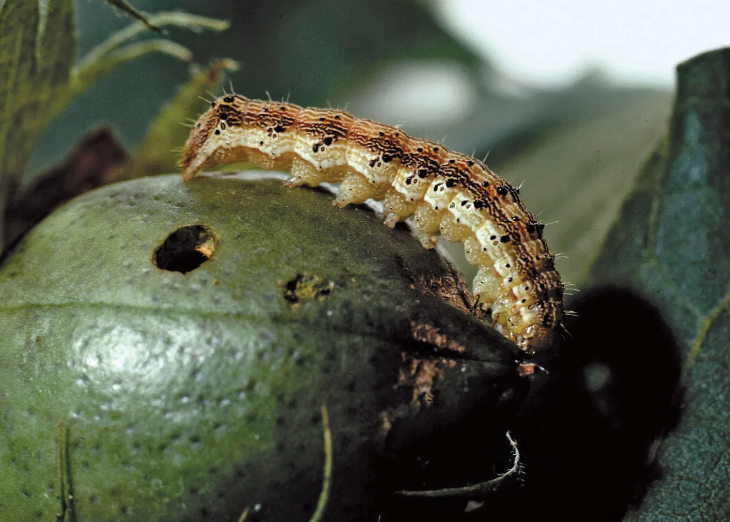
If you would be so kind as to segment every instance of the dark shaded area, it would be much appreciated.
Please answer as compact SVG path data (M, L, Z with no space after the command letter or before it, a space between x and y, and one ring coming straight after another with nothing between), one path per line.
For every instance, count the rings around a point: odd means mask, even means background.
M396 426L386 456L381 465L380 474L383 497L381 522L398 522L406 520L416 520L423 521L466 520L468 516L464 514L469 500L466 496L447 498L427 498L409 497L393 494L394 490L420 491L447 488L458 488L491 480L508 470L512 466L513 452L504 434L510 429L510 420L516 412L529 389L527 379L521 379L522 386L515 386L511 376L502 376L503 384L511 383L509 388L503 385L496 379L484 386L483 395L485 408L475 408L472 414L459 418L457 430L453 425L429 426L424 422L417 444L403 434L398 434ZM517 484L508 484L494 494L500 496ZM398 444L398 440L409 441L408 446Z
M179 228L168 236L162 244L155 250L152 260L157 267L163 270L180 272L184 274L196 269L211 257L215 253L220 240L211 228L203 225L192 225Z
M640 501L643 486L655 471L648 465L650 448L653 441L676 424L681 396L680 383L681 362L678 344L658 310L644 298L628 290L616 287L602 287L585 293L572 305L579 315L568 326L571 336L554 359L545 363L550 375L538 375L525 408L512 431L525 458L524 486L510 492L500 492L488 500L483 507L465 518L469 520L498 520L523 521L542 519L610 521L619 520L630 504Z
M11 244L60 205L81 194L114 181L114 176L127 164L128 156L110 127L102 127L92 131L83 138L63 162L37 178L17 195L9 197L5 216L6 236L7 244Z

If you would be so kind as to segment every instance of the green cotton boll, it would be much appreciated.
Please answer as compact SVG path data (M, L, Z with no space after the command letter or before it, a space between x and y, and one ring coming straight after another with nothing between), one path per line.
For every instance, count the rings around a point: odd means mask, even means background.
M69 202L28 233L0 267L0 520L52 520L66 508L66 521L236 521L247 508L247 521L307 521L313 515L322 489L325 458L322 407L327 407L332 434L332 478L323 520L375 520L398 502L392 491L454 487L494 477L494 456L510 454L504 439L506 425L526 392L527 380L518 376L518 349L463 307L468 298L459 275L438 252L423 249L403 226L391 231L367 207L334 208L326 191L282 188L280 180L260 173L205 175L183 184L178 175L139 179L98 189Z

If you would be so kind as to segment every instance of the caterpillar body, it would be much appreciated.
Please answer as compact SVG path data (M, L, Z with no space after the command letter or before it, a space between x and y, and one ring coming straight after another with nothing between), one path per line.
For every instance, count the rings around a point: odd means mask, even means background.
M439 236L463 243L468 261L479 268L472 288L479 308L491 313L495 327L530 355L548 348L556 338L557 329L562 326L564 286L542 234L544 226L522 204L518 190L496 175L482 162L466 155L448 150L439 143L410 137L398 128L364 119L359 119L344 111L301 107L289 103L254 100L235 94L219 97L195 124L183 150L183 180L194 178L203 168L249 160L264 169L290 171L287 186L317 185L323 182L341 183L334 204L342 207L351 203L361 203L370 198L383 201L386 225L393 227L398 222L410 217L417 236L426 248L433 248Z

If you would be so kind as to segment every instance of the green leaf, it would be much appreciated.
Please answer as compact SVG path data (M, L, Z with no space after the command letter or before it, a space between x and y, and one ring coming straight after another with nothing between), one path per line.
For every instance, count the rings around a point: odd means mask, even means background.
M226 21L179 12L162 12L149 17L158 27L171 26L196 31L207 30L222 31L227 29L231 25ZM144 32L145 27L144 23L135 23L113 34L90 51L79 63L79 70L82 71L87 67L103 59L123 45L128 43Z
M143 142L134 155L130 166L125 177L129 178L154 175L177 171L180 153L173 150L186 141L189 134L189 128L183 124L185 120L194 121L200 114L201 97L206 96L208 92L217 89L224 71L232 71L236 69L236 64L231 60L218 60L206 70L196 75L179 91L177 95L159 114L151 126Z
M669 136L645 167L632 194L626 202L592 270L592 282L627 285L653 300L674 328L683 363L682 413L677 426L661 441L655 458L662 477L650 485L642 504L626 520L645 521L730 520L730 392L728 340L730 333L730 176L730 48L699 55L678 67L678 91ZM645 386L651 386L654 379L649 368Z
M122 64L151 53L161 53L185 62L191 62L193 58L192 53L185 47L169 40L157 39L129 43L143 33L146 25L139 21L115 33L93 49L81 60L71 83L64 96L60 97L53 115L60 111L76 96L104 77ZM150 20L158 27L171 26L196 31L206 30L223 31L229 27L229 22L180 12L162 12L151 16Z
M125 0L104 0L108 3L124 12L133 18L139 20L149 29L156 32L161 33L163 32L162 28L157 25L131 5Z
M27 138L37 133L43 122L43 114L52 89L64 84L70 73L71 63L68 57L73 56L74 48L72 0L50 0L48 7L49 15L44 34L39 38L43 44L40 50L36 48L40 18L38 1L7 0L0 11L0 115L0 189L7 188L10 183L21 176L33 142ZM50 43L53 36L63 38L60 43L71 48L65 49Z
M0 11L0 221L5 210L6 198L18 185L34 143L34 139L45 126L45 114L56 90L64 86L70 74L75 48L75 34L72 0L49 0L46 21L43 34L39 35L40 14L38 1L6 0ZM0 223L0 245L2 245L2 228Z
M103 58L90 63L78 70L77 74L69 88L64 94L54 114L58 112L79 94L114 70L120 65L146 55L154 53L166 54L181 61L190 63L193 57L191 52L183 46L169 40L161 39L153 39L128 45L111 53Z
M76 29L74 19L74 11L73 0L49 0L46 18L46 23L40 43L39 56L40 69L39 75L46 88L45 96L49 97L53 95L52 91L57 87L65 85L70 78L75 59L76 45Z
M46 21L42 25L38 0L6 0L0 9L0 220L4 217L7 200L20 184L27 162L37 138L52 118L62 111L73 98L119 65L137 57L154 52L164 53L187 62L192 61L192 55L186 48L167 40L153 40L124 45L141 32L142 23L135 24L114 36L88 56L78 70L74 70L76 35L73 0L48 0ZM227 27L226 22L178 13L160 13L155 19L162 25L172 25L197 30L204 28L221 30ZM0 247L3 243L2 225L0 221Z

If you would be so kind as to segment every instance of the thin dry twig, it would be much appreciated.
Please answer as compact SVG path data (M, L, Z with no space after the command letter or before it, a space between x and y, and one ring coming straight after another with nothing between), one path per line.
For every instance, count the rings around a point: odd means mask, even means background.
M513 464L509 470L493 479L468 486L432 490L412 491L402 490L395 493L399 495L411 497L436 498L458 498L481 499L497 489L518 478L521 469L520 456L516 441L513 440L509 432L507 432L506 436L513 450L514 455Z

